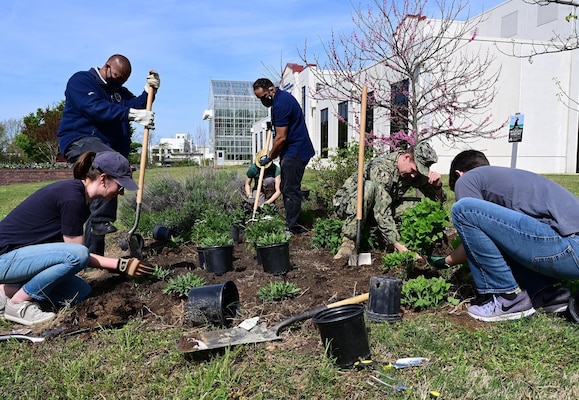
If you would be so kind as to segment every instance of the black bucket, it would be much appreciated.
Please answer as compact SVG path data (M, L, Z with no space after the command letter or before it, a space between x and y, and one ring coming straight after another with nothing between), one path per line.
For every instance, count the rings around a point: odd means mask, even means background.
M185 320L195 326L210 324L227 327L230 326L233 320L238 314L240 306L239 299L239 294L236 286L233 281L227 281L222 284L216 284L193 288L189 291L188 298L185 308Z
M360 304L351 304L327 309L318 313L313 317L313 321L317 326L320 333L323 344L328 347L328 355L336 358L336 364L340 367L351 367L356 361L368 359L370 358L369 342L364 319L364 305Z
M199 262L199 267L203 269L205 269L205 259L204 248L202 247L197 247L197 250Z
M263 267L263 271L276 275L284 275L291 270L292 267L290 263L289 250L289 242L282 243L266 246L259 246L256 248L258 261Z
M227 245L225 246L213 246L205 247L203 250L205 262L205 270L213 273L218 276L222 275L227 272L233 270L233 253L234 245Z
M575 323L579 323L579 291L578 291L569 297L568 308L569 314L571 318Z
M384 322L382 321L394 322L401 319L400 308L402 281L397 278L386 276L375 276L370 278L370 287L368 307L366 312L369 320L373 322Z
M153 238L158 241L165 241L170 239L171 237L171 229L167 227L159 225L158 225L153 228Z

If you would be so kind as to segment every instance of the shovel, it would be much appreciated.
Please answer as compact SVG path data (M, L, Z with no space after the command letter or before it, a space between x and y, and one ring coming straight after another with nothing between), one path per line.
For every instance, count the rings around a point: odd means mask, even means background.
M121 239L120 246L122 250L130 249L130 253L131 257L142 258L142 248L144 244L144 240L142 236L134 233L139 223L143 194L146 164L147 162L149 135L149 128L145 126L143 133L143 140L141 152L139 177L136 204L136 212L134 225L128 233L128 239ZM153 97L153 89L149 86L147 86L147 95L146 110L151 111L152 109Z
M271 140L272 130L272 126L271 122L267 122L267 128L266 143L265 148L260 151L256 154L256 158L255 163L260 169L260 173L256 190L256 196L254 201L253 212L252 217L250 221L256 221L256 215L259 204L259 201L261 190L263 184L264 174L266 169L271 164L267 164L264 166L260 166L258 155L265 151L265 156L269 152L269 148Z
M211 331L198 334L194 336L182 336L177 343L177 349L182 353L189 353L213 349L223 348L229 346L244 344L257 343L283 339L280 335L280 331L284 328L294 323L311 318L317 314L318 312L344 305L361 303L368 300L370 294L366 293L361 295L353 297L313 309L296 315L286 319L271 328L267 329L265 323L260 324L249 330L240 327L236 327L228 329Z
M358 254L361 238L361 228L363 196L364 182L363 171L364 173L364 158L365 136L366 119L367 97L367 87L364 85L362 92L360 122L360 131L358 163L357 190L357 201L356 224L356 237L355 246L350 254L348 266L371 265L371 257L369 253Z

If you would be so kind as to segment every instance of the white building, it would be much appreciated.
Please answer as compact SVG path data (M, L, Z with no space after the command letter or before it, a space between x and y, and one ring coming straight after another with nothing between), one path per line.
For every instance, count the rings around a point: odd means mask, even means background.
M561 101L561 93L573 99L579 99L579 78L574 73L573 66L578 64L579 51L569 51L535 56L531 58L511 56L527 54L534 48L538 49L552 38L554 32L561 32L564 36L571 33L575 19L567 22L565 17L574 11L573 7L554 4L547 6L531 5L519 0L510 0L484 13L486 19L478 25L476 37L469 46L472 51L487 50L496 56L494 63L501 67L497 96L490 107L480 116L489 116L497 128L518 112L524 115L523 141L516 143L509 142L509 125L499 132L502 137L495 139L481 139L452 147L436 139L431 142L439 156L439 162L432 168L442 173L448 173L451 160L459 151L469 148L484 151L492 165L514 166L539 173L579 173L579 113ZM358 141L358 129L355 123L360 108L359 104L350 101L341 103L325 100L314 100L310 94L315 92L319 83L314 76L314 65L304 67L289 63L283 72L281 88L290 91L302 106L310 134L317 156L328 157L322 149L341 147L345 141ZM265 145L265 125L260 121L253 125L254 136L254 153ZM375 132L383 133L390 131L388 119L375 115L368 115Z
M209 148L207 147L195 146L189 134L185 133L177 133L174 138L161 138L158 145L151 146L149 158L151 162L160 165L171 165L171 163L178 161L185 161L194 162L201 165L204 160L212 159L212 155L209 154Z

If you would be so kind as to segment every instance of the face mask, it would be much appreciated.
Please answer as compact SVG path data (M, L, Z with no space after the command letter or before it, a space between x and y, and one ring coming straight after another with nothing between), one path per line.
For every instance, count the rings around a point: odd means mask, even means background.
M108 77L110 78L106 78L106 82L108 87L112 90L117 90L121 88L122 87L122 83L119 80L112 77Z
M262 104L266 107L271 107L273 103L273 98L270 96L264 96L260 98Z

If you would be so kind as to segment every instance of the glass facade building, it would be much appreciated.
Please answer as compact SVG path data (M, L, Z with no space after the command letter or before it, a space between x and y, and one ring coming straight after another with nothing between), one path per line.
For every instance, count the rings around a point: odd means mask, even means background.
M268 109L264 107L254 93L253 88L253 82L244 81L211 80L210 99L210 109L214 111L209 123L210 134L213 139L215 153L223 152L224 162L232 164L240 164L252 161L254 155L252 149L252 125L257 121L264 118L268 115Z

